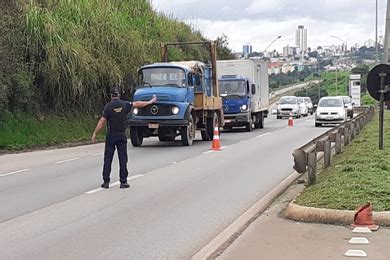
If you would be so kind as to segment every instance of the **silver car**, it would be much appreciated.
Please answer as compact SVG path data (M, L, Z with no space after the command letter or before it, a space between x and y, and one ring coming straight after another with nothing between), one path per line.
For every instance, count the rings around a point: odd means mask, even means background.
M300 118L301 116L301 112L297 97L295 96L283 96L285 97L281 97L281 98L277 104L278 105L277 110L277 119L281 119L283 117L288 117L291 115L296 118Z
M324 97L319 100L319 101L317 109L315 116L315 126L318 127L324 124L337 124L345 122L347 119L347 112L346 107L347 107L344 103L342 97Z
M352 98L348 96L342 96L344 103L347 107L347 116L351 118L353 118L354 112L353 113L353 108L354 104L352 102Z

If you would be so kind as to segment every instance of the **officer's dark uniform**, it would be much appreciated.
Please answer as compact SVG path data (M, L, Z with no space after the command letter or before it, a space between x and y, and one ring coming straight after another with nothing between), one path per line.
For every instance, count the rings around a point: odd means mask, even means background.
M126 129L126 121L128 113L130 112L132 107L132 103L130 102L123 101L119 99L112 99L105 107L102 116L107 119L107 133L105 145L104 159L103 174L103 180L108 183L110 179L111 166L114 153L116 148L117 148L120 167L120 183L126 183L128 175L127 166L128 159L127 152L127 139L125 131Z

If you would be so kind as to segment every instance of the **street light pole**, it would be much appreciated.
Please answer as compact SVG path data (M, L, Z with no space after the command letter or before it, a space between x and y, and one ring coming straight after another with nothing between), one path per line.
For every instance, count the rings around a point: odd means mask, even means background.
M379 59L378 48L378 0L376 0L376 18L375 25L376 23L375 28L375 39L376 55L376 61L377 63Z
M390 4L389 0L387 0L387 4L386 21L385 33L384 46L384 53L383 62L384 64L388 64L389 60L389 39L390 21Z
M280 34L279 36L278 36L274 39L273 39L269 45L265 48L263 52L266 52L271 45L276 41L282 37Z

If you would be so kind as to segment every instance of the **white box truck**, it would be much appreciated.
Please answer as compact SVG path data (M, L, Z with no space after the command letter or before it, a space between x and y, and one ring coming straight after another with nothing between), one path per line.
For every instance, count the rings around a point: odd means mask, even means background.
M230 129L234 127L241 127L245 126L247 131L251 131L255 128L264 128L264 118L268 117L269 105L269 94L268 71L267 63L259 61L249 60L222 60L217 62L218 82L221 96L223 100L223 104L225 129Z

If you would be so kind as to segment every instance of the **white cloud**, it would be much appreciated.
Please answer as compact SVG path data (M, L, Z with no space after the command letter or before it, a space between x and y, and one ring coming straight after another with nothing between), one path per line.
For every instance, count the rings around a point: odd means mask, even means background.
M278 34L283 36L270 47L280 51L284 45L294 45L294 34L298 25L304 25L308 30L308 45L312 47L341 44L338 40L329 36L334 35L346 40L349 46L358 43L362 43L369 38L373 39L375 35L375 1L359 0L320 0L316 1L310 0L289 1L285 0L192 0L152 0L153 5L163 12L169 13L197 27L208 37L215 38L223 33L228 36L231 48L240 52L244 43L251 43L256 51L262 51ZM384 31L384 27L386 0L379 0L379 32Z

